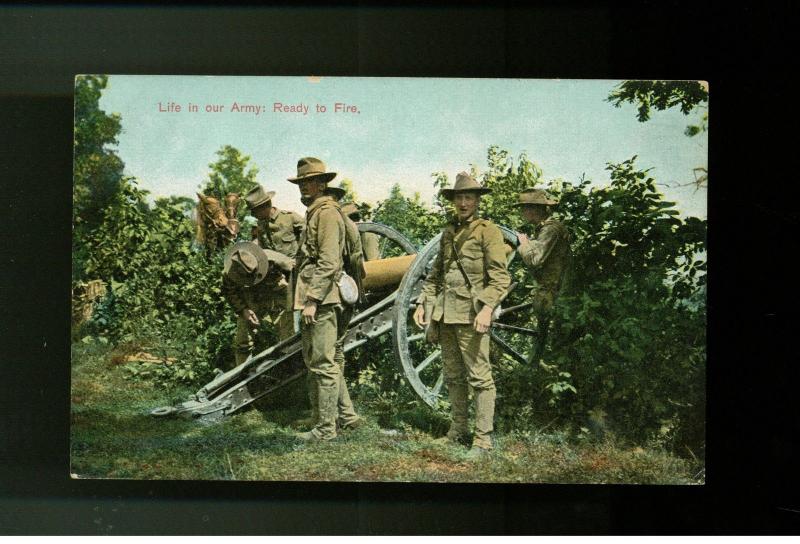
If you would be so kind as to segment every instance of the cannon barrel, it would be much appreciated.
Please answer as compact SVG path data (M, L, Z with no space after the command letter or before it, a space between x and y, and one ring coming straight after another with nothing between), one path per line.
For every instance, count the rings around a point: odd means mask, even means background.
M363 286L366 291L389 287L395 287L399 285L404 275L417 255L413 254L370 261L365 262L366 275L363 281Z

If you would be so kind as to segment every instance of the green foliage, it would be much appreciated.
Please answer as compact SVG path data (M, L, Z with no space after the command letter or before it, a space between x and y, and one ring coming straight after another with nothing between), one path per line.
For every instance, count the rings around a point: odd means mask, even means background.
M339 201L341 205L348 203L354 203L358 201L358 197L354 190L353 183L350 179L345 178L340 181L338 185L339 188L344 190L345 192L344 196Z
M72 215L74 236L73 241L78 241L98 227L103 219L103 211L115 197L122 179L124 164L111 146L118 144L117 137L121 131L121 120L118 114L109 115L99 108L99 100L102 90L107 86L107 76L76 76L75 87L75 110L73 192L73 210ZM87 254L81 245L73 243L73 253L75 257L73 265L73 280L87 279L82 266Z
M511 366L506 395L508 406L501 409L513 427L525 424L518 417L520 405L529 405L535 425L555 419L565 422L581 422L591 411L603 411L616 434L636 441L656 437L667 420L675 428L702 441L704 421L705 329L705 257L706 221L693 217L680 219L673 203L665 202L649 172L636 169L635 158L607 166L612 182L606 187L593 187L584 179L577 184L549 183L548 192L560 198L557 212L572 234L572 255L568 287L557 302L544 364L529 369Z
M88 241L92 251L86 267L89 273L106 281L111 288L89 325L99 334L112 338L115 343L144 343L159 356L176 358L176 363L148 368L133 367L131 374L139 378L154 377L162 383L175 382L197 383L209 377L213 366L224 367L231 356L229 347L235 326L232 314L221 296L220 285L222 253L209 260L192 247L194 230L191 220L187 217L188 203L182 200L159 199L151 210L145 202L146 191L137 188L135 180L126 179L117 198L107 210L103 225Z
M492 193L481 197L480 208L480 214L499 224L515 230L523 229L523 221L514 205L518 200L519 193L526 188L532 188L542 183L542 171L540 167L528 159L527 155L523 153L519 156L516 166L507 151L501 150L496 146L492 146L488 149L487 158L488 168L486 172L480 179L485 187L492 189Z
M225 145L216 152L218 160L208 165L210 169L209 178L201 188L202 192L208 196L214 196L222 200L227 193L237 193L243 197L246 193L257 185L256 178L258 168L249 164L250 156L244 155L234 147L229 145Z
M678 106L683 114L687 115L700 105L707 104L709 96L707 88L700 81L649 81L629 80L622 83L609 94L607 100L619 108L622 103L638 104L638 110L637 118L641 123L649 120L653 108L659 111ZM708 115L706 111L702 116L700 124L688 126L685 131L686 136L693 136L707 129Z
M92 250L86 258L85 270L89 277L102 279L107 283L123 281L138 270L145 264L142 259L149 259L147 248L151 240L152 223L146 201L147 191L140 189L135 178L123 178L118 191L103 212L101 223L98 228L88 234L83 242Z
M443 214L430 213L431 211L423 202L418 192L411 197L403 195L400 185L396 183L391 189L388 198L378 203L373 216L373 221L386 224L401 232L413 242L420 247L438 233L445 221Z

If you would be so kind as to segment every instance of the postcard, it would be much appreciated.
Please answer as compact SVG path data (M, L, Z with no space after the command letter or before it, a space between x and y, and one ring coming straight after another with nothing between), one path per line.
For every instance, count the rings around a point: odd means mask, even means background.
M73 478L212 480L654 484L702 485L705 481L706 274L709 89L704 81L685 81L117 75L76 75L73 198L71 412L71 474Z

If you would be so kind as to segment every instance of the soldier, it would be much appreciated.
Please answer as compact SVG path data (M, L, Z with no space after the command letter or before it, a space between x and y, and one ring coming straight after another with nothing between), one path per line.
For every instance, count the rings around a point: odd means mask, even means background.
M276 251L290 258L294 259L298 250L299 240L304 224L303 218L297 213L286 210L281 210L273 206L272 200L275 194L274 190L266 192L261 185L257 185L244 196L251 215L258 221L253 233L253 240L262 248ZM272 305L276 312L272 319L278 335L278 340L282 340L291 336L296 333L292 307L291 292L287 291L281 300L282 306L275 300Z
M556 200L549 199L545 191L538 189L526 189L519 194L519 201L515 206L520 208L521 213L526 222L534 226L534 234L532 240L522 233L518 233L520 256L531 271L536 283L532 296L533 309L537 316L540 330L540 339L535 357L539 358L544 345L544 338L549 322L549 316L560 288L570 255L569 233L562 224L551 216L551 206L557 204Z
M466 171L458 174L454 189L443 189L440 194L455 204L456 218L443 230L440 249L422 289L413 318L418 326L438 327L445 382L449 392L452 420L446 439L454 443L468 443L468 385L473 388L475 405L475 432L469 458L482 457L493 448L491 437L496 393L489 358L490 337L487 333L491 323L492 313L511 283L506 263L506 255L502 233L496 225L477 216L480 196L492 191L482 187Z
M237 315L237 327L233 344L236 366L240 365L247 360L253 349L256 333L262 322L278 311L284 310L288 283L284 274L288 274L294 266L294 260L275 251L262 249L253 242L238 242L229 248L225 255L222 283L222 293L233 308Z
M368 232L362 232L360 235L364 258L365 261L370 261L380 259L379 237L376 233ZM342 212L350 218L356 224L362 222L361 212L360 208L354 203L349 203L342 206Z
M342 373L342 367L336 362L336 342L346 334L347 322L343 317L344 310L337 283L343 269L346 238L346 227L338 204L334 198L324 193L328 182L337 175L327 171L322 161L311 156L298 160L296 177L288 178L290 182L298 184L302 202L307 206L306 223L300 243L297 260L298 268L294 305L295 310L302 310L301 323L303 359L312 377L312 389L316 390L317 410L315 426L309 431L298 435L302 440L330 440L337 436L337 418L343 427L351 426L360 418L355 414Z
M361 222L361 211L357 205L351 202L341 205L341 200L346 194L344 189L337 187L329 187L325 189L325 194L332 196L341 206L342 213L347 217L355 224ZM362 232L360 235L360 240L362 247L362 252L365 261L380 259L379 241L379 237L376 233Z
M335 346L335 360L340 369L341 375L341 380L338 410L337 429L354 429L360 427L365 421L356 414L346 386L345 370L344 339L347 331L347 327L352 317L354 309L351 305L343 305L340 317L342 324L339 328L339 334ZM307 376L307 383L311 413L310 417L299 420L293 424L297 427L312 427L316 425L319 415L318 393L313 373L309 372ZM322 194L330 196L338 203L345 196L345 190L337 187L327 187ZM345 225L346 231L350 230L354 231L353 236L359 243L364 238L358 236L358 229L351 217L349 223ZM344 207L340 209L343 217L347 217ZM357 248L358 252L363 252L362 248Z
M304 223L303 218L297 213L286 210L281 210L273 206L272 199L276 195L274 191L266 192L262 186L258 185L246 194L245 199L252 216L258 220L256 237L260 247L277 251L291 258L295 258L298 248L300 238Z

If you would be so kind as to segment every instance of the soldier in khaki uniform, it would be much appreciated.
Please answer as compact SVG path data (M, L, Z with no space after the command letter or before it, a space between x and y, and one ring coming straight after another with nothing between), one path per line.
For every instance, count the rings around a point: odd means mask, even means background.
M345 427L357 419L342 374L342 367L336 362L336 342L344 335L348 323L342 318L343 306L336 283L343 269L343 254L345 250L345 225L337 201L324 193L327 183L337 175L326 171L324 162L312 157L305 157L298 161L296 177L288 178L290 182L298 184L301 194L301 200L307 207L306 222L297 256L297 283L294 301L294 310L301 310L303 359L312 377L312 387L316 389L318 407L317 422L311 431L298 434L299 438L306 440L330 440L337 436L336 426L338 418Z
M380 259L380 251L379 247L380 239L378 234L370 232L361 232L360 236L362 247L362 251L365 261L371 261ZM362 221L361 211L355 203L349 203L342 206L342 212L352 220L356 224Z
M346 381L344 371L346 362L344 352L344 339L347 331L347 327L353 315L353 307L348 305L342 305L342 311L339 317L340 322L339 333L335 346L335 360L340 369L341 377L337 424L337 429L354 429L359 427L365 422L356 414L346 386ZM310 371L307 376L307 383L311 413L310 417L296 421L293 425L297 427L312 427L316 425L319 415L318 392L314 375ZM331 196L337 203L345 196L345 190L337 187L328 187L324 190L323 195ZM357 227L352 220L344 227L357 231ZM342 216L347 217L344 207L342 207Z
M496 392L489 359L490 336L486 334L490 326L492 313L511 283L507 267L504 240L500 229L488 220L479 218L477 212L481 195L489 193L490 189L483 188L468 174L463 172L458 175L453 189L443 189L440 194L455 204L456 217L443 231L440 251L423 286L414 317L417 326L438 325L445 382L449 392L452 420L447 436L450 441L464 443L468 436L468 384L473 389L475 404L475 432L469 457L480 457L492 449L493 422ZM456 251L464 269L463 274L457 263Z
M343 215L349 218L354 225L361 222L361 213L359 207L354 203L350 202L342 205L341 200L346 194L345 190L338 187L327 187L324 194L331 196L340 204ZM369 232L360 232L359 236L361 244L364 261L375 260L380 259L380 252L379 245L380 239L377 234Z
M279 209L273 206L272 200L275 194L274 190L266 192L260 184L246 194L244 198L251 214L258 222L254 233L254 240L261 248L275 251L293 259L296 255L299 244L299 240L304 224L303 218L295 212ZM279 301L270 301L276 312L272 319L280 341L296 333L293 319L291 293L283 293L283 298Z
M531 355L532 361L539 361L543 354L553 305L560 289L570 256L570 239L567 229L558 221L551 217L551 207L558 202L549 198L543 189L526 189L520 193L518 202L515 206L520 208L521 213L526 222L534 226L534 236L530 240L524 233L518 233L519 245L518 251L525 264L531 271L536 284L532 293L532 307L537 318L539 334L536 350Z
M277 251L291 258L295 257L299 246L299 242L304 224L303 218L297 213L286 210L281 210L273 206L272 199L276 195L274 191L266 191L259 184L244 197L252 216L258 220L256 237L260 247Z
M537 315L544 316L549 314L562 283L562 279L570 256L570 244L568 231L560 222L551 217L551 207L558 202L549 198L543 189L527 189L520 193L519 202L514 206L519 207L524 219L530 224L534 225L534 236L530 239L523 233L517 234L520 243L519 253L524 262L531 271L536 283L533 295L533 308Z
M236 365L243 363L252 352L255 341L255 334L263 321L271 318L278 312L285 308L285 302L289 286L285 276L291 271L294 265L294 260L275 251L262 249L252 242L238 242L226 250L222 282L222 293L233 308L237 315L237 327L233 345Z

